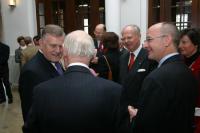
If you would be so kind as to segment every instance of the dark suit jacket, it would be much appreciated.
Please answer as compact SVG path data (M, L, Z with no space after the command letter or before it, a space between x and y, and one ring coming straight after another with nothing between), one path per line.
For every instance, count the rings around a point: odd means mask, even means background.
M135 133L192 133L192 127L194 112L195 102L197 91L197 85L196 81L188 67L184 64L179 55L171 57L164 62L160 67L156 69L147 76L144 81L141 90L141 94L139 98L139 103L138 112L136 116L133 131Z
M9 46L6 45L0 42L0 77L7 73L9 73L8 62L10 51L10 50Z
M57 76L58 76L58 74L56 70L50 62L39 52L26 64L25 64L21 71L19 81L19 90L21 101L22 111L24 120L26 120L26 117L32 102L32 92L34 87L40 83L44 81L46 81Z
M148 59L147 51L146 50L142 48L139 53L131 70L129 72L128 70L129 52L124 53L121 57L120 60L120 82L123 86L125 89L125 97L124 95L125 100L127 103L127 105L131 105L135 107L137 107L137 104L140 90L144 79L157 65L158 64L154 61Z
M24 133L59 133L63 132L74 133L115 133L119 125L119 118L120 98L122 87L116 83L100 78L93 76L87 68L80 66L70 66L66 71L64 75L40 84L35 89L32 109L30 111L29 117L26 122L24 126Z

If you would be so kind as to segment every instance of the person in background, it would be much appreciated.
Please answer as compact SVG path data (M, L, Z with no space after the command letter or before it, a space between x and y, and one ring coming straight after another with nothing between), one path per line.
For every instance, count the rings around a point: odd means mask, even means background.
M78 30L70 33L66 36L64 43L64 61L67 68L64 75L42 83L35 87L34 90L33 102L32 107L30 111L29 116L23 128L24 133L40 132L47 133L59 133L63 132L76 133L115 133L119 132L124 133L117 129L120 127L119 122L120 98L122 89L122 86L118 84L102 78L95 77L90 71L88 66L95 53L95 50L92 37L83 31Z
M33 37L33 41L35 46L39 47L39 41L40 37L41 36L37 35Z
M192 70L192 72L198 81L198 96L196 105L195 110L195 132L193 133L200 133L200 54L199 50L200 42L200 34L198 29L193 28L189 28L181 31L179 46L178 47L180 52L184 57L185 62L188 67Z
M120 66L119 83L123 85L124 89L124 94L122 98L123 105L127 108L129 104L130 105L137 107L138 105L138 101L141 88L144 78L158 65L155 61L148 59L148 53L143 47L142 49L140 28L136 25L127 25L122 29L121 36L122 36L121 40L124 45L127 49L125 53L121 55L120 60ZM128 110L126 110L121 112L126 112L121 114L122 119L126 119L128 116Z
M194 116L194 111L196 99L197 87L197 83L189 68L185 65L181 56L177 51L177 47L179 42L179 33L177 28L174 24L166 22L162 22L153 25L148 29L144 46L148 51L148 58L155 60L159 63L158 68L151 72L144 80L141 90L139 98L139 103L138 108L136 108L129 106L129 110L131 117L136 116L132 121L134 122L133 127L133 133L144 133L148 132L153 133L193 133L193 128L192 128Z
M109 73L109 65L111 67L110 68L112 72L112 80L116 82L118 82L119 78L119 61L120 57L119 44L119 38L117 34L113 32L105 32L102 37L103 38L102 41L104 45L105 50L106 49L103 54L105 55L100 57L99 58L97 69L97 73L99 73L99 76L107 79L109 78L108 71Z
M27 48L24 37L23 36L19 36L17 39L17 41L19 44L19 49L18 47L15 51L15 62L18 63L19 63L20 67L20 71L22 66L21 61L21 54L22 50L23 50Z
M24 65L25 64L37 53L38 49L38 47L37 47L33 44L32 39L32 38L28 36L26 37L25 38L25 42L27 46L27 48L23 50L22 49L21 56L21 62L23 68Z
M95 48L96 48L97 52L93 58L91 60L90 67L96 71L98 70L96 70L98 66L98 62L99 56L100 58L103 54L104 49L105 51L102 38L103 35L106 31L106 26L103 24L99 24L97 25L96 26L94 32L95 38L93 39Z
M26 121L26 119L27 115L32 103L32 96L33 88L40 83L44 81L46 81L57 76L62 75L63 71L61 67L60 60L62 58L63 52L63 45L65 34L63 30L60 26L50 24L45 26L42 32L42 35L40 41L39 40L40 47L39 51L36 54L30 61L25 64L21 71L19 81L19 91L21 102L23 120Z
M125 90L125 98L127 102L127 106L131 105L136 107L138 102L139 95L144 78L158 65L155 61L148 59L148 55L147 51L143 48L142 49L141 39L141 35L139 27L136 25L126 25L122 30L121 35L122 33L122 39L121 37L122 42L127 49L128 51L121 55L120 60L120 83L124 86Z
M8 63L10 52L10 47L5 44L1 42L0 43L0 104L6 102L6 94L8 98L8 102L10 105L13 101L13 98L11 90L11 88L9 80L9 70Z
M99 24L97 25L96 26L94 32L95 38L94 39L94 43L95 47L98 51L99 52L103 52L104 46L103 45L103 41L102 43L103 39L103 35L106 31L106 26L103 24Z

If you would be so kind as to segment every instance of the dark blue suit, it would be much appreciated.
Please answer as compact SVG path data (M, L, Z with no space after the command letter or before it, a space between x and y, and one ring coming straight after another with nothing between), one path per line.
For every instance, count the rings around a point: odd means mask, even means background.
M33 88L40 83L44 81L46 81L59 75L54 67L44 56L44 55L39 52L22 68L20 75L19 82L19 90L21 101L22 110L24 121L25 121L29 110L32 103L32 96Z
M30 132L45 133L65 132L72 133L113 133L118 131L119 125L120 99L122 88L122 86L111 81L96 77L93 76L88 69L82 66L70 66L66 71L64 75L50 80L39 85L34 89L34 94L33 105L26 123L24 127L24 133L32 133Z
M144 81L142 86L141 93L139 99L138 112L135 119L134 124L133 132L136 133L147 133L145 132L154 133L192 133L192 127L196 97L197 93L197 85L196 81L188 67L184 64L179 55L175 55L175 56L168 58L160 67L156 69L147 76Z

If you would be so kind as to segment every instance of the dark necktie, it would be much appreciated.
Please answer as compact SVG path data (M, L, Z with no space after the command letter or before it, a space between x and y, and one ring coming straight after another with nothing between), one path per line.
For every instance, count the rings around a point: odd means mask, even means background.
M63 74L63 70L60 63L58 62L55 63L56 69L59 75L62 75Z
M131 69L134 63L134 54L132 53L130 53L130 58L128 66L128 70L132 70Z

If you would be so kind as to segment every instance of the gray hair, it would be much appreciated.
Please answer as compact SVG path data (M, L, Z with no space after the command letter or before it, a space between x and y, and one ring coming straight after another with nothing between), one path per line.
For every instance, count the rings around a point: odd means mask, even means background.
M174 44L176 48L179 42L179 32L177 28L173 23L167 22L163 22L160 24L162 24L160 32L164 35L171 35L171 36L173 40L173 42Z
M80 30L75 30L77 31L74 31L68 34L65 39L64 43L64 47L67 51L67 55L68 54L72 56L76 56L87 57L91 58L93 57L95 53L95 49L93 40L91 36L85 32Z
M130 27L133 31L133 33L138 34L136 35L141 36L140 28L136 25L132 24L128 25L126 25L122 30L121 34L123 34L125 29L128 27Z
M60 26L52 24L48 24L50 25L46 25L43 30L42 33L41 38L45 38L47 34L49 34L57 37L64 36L65 36L65 34L63 30Z

